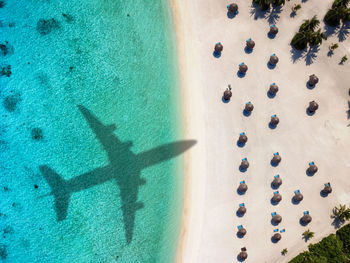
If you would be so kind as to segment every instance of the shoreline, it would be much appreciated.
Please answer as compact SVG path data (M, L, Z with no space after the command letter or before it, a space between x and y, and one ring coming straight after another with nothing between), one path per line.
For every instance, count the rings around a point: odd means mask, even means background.
M335 41L335 34L322 44L314 60L308 65L302 56L292 62L289 41L304 19L309 19L316 13L323 14L331 2L319 4L308 2L302 4L302 9L294 19L290 18L288 11L293 3L286 3L277 21L280 31L275 40L266 37L267 18L255 18L250 15L250 3L237 0L240 12L235 18L229 19L226 14L226 2L171 0L176 36L181 94L184 137L198 140L197 146L184 155L184 188L181 227L175 263L233 262L242 247L247 246L249 257L245 262L256 262L263 257L269 263L286 262L305 249L309 243L300 242L299 234L309 228L316 233L312 243L335 231L329 216L332 208L340 202L350 202L350 196L345 189L350 185L342 177L349 167L344 156L349 145L346 124L347 89L340 84L348 81L349 67L337 65L336 58L326 57L327 46ZM287 228L281 241L275 245L269 242L274 227L269 224L269 216L275 210L283 216L283 223L280 228ZM278 173L282 174L283 184L280 190L284 198L280 205L272 207L269 202L272 192L270 185L271 178ZM305 177L305 164L313 159L321 168L316 177ZM320 110L312 117L306 116L304 106L313 98L319 102ZM233 142L240 131L247 131L250 140L246 147L240 149ZM329 180L336 190L327 198L319 198L319 187ZM266 86L273 81L277 82L281 89L275 99L266 98ZM274 150L283 153L283 163L274 169L267 163ZM281 59L275 70L266 69L266 57L275 51ZM300 214L309 209L314 221L306 228L297 224ZM305 89L305 78L314 73L322 79L314 90ZM252 100L256 108L251 117L242 117L242 107L247 100ZM250 66L246 77L240 78L235 75L236 66L243 60ZM266 124L269 117L276 112L282 121L276 130L268 129ZM235 188L243 178L248 182L250 191L244 196L236 195ZM225 105L220 99L228 83L233 84L233 98ZM290 200L295 189L300 189L306 199L299 205L291 205ZM251 36L258 44L251 55L243 51L245 40ZM246 173L239 173L237 167L242 157L248 157L252 165ZM212 58L213 46L218 40L224 43L223 55L219 58ZM233 212L242 201L248 206L248 214L242 218L236 217ZM235 233L237 224L243 224L248 230L247 236L242 239L236 237ZM342 52L348 52L345 45L350 39L340 42L336 57ZM284 258L279 253L286 246L290 252ZM338 167L331 166L338 159ZM197 10L205 4L206 10Z

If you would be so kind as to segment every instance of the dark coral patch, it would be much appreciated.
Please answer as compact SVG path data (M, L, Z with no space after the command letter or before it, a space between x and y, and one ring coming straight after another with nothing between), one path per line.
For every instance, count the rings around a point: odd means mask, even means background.
M11 73L12 75L11 69L11 65L7 65L7 66L1 68L0 76L5 76L10 77Z
M6 40L5 43L0 43L0 54L4 56L9 55L13 53L13 48Z
M46 35L52 32L52 30L59 28L59 24L56 20L52 18L53 19L44 20L46 19L39 19L38 23L37 21L37 26L36 28L38 32L42 35Z
M7 249L6 245L2 244L0 244L0 259L5 260L7 257L8 256Z
M5 1L0 1L0 8L3 8L5 5Z
M43 139L43 133L41 129L39 128L33 128L31 131L31 135L33 140L37 140L38 141Z
M3 103L3 105L8 112L14 112L16 110L17 106L17 105L21 100L20 94L12 94L14 95L10 95L4 98Z
M65 13L62 13L62 16L65 18L66 22L70 23L73 22L74 19L73 16L70 15Z

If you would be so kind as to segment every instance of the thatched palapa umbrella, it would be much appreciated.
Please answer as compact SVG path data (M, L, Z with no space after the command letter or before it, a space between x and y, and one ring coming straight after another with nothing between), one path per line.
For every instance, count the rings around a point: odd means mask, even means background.
M245 183L241 183L238 188L239 192L244 193L246 192L248 188L246 184Z
M251 102L247 102L245 105L245 111L250 112L252 112L254 108L254 106Z
M236 13L238 10L238 5L235 3L231 3L231 4L227 6L229 12L234 13Z
M310 86L313 86L317 84L319 80L317 76L314 74L313 74L309 76L309 80L308 82Z
M303 199L303 195L299 192L297 193L295 193L294 197L293 195L293 200L298 203L302 201Z
M230 89L228 89L224 91L224 96L223 94L224 100L226 100L227 101L228 99L229 101L232 96L232 93Z
M272 163L277 164L279 164L281 162L281 158L279 154L280 153L275 153L272 159Z
M243 74L245 74L246 73L248 69L247 65L243 62L240 64L239 65L239 72Z
M282 199L282 198L281 194L277 193L275 193L272 198L273 202L275 203L279 203Z
M325 183L325 186L323 190L324 193L327 194L331 193L332 192L332 188L330 184L331 183L327 183L326 185Z
M276 177L276 179L275 177L272 183L274 187L279 187L282 183L282 179L280 177Z
M282 217L278 214L275 215L275 217L274 215L272 219L273 223L278 224L282 221Z
M237 210L239 214L244 215L246 212L246 207L244 206L239 206L238 210Z
M315 174L318 170L318 167L312 162L312 164L311 162L308 168L308 172L311 174Z
M309 105L308 110L311 112L315 112L317 110L319 106L318 105L315 101L311 101L310 103L309 101Z
M223 45L219 42L215 44L215 49L214 47L215 52L220 53L221 53L223 49Z
M269 61L272 65L276 65L277 64L279 60L277 56L274 54L273 53L270 57Z
M307 224L311 222L312 221L312 217L308 214L304 214L301 219L301 221L305 224Z
M240 144L245 144L246 143L248 139L245 133L244 132L240 134L238 141Z
M246 39L246 45L249 49L253 49L255 47L255 43L250 37L247 41Z
M278 86L274 83L273 82L270 86L269 91L269 93L275 95L278 91L279 90Z
M276 35L278 32L278 27L277 26L273 24L273 25L270 26L270 29L269 33L273 35Z
M281 240L281 234L279 233L275 233L272 238L273 238L274 241L278 241Z
M279 118L275 115L272 115L271 118L270 122L273 126L277 126L279 122Z
M244 237L247 232L245 228L242 228L238 230L238 235L242 237Z
M246 251L241 251L238 255L238 257L242 260L243 260L247 259L248 255Z
M245 171L249 166L249 161L248 163L247 158L243 158L245 159L242 159L240 166L240 168L244 169Z

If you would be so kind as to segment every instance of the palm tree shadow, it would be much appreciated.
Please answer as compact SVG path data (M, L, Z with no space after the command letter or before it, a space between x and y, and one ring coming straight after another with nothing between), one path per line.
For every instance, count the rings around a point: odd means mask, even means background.
M319 46L311 46L307 51L307 53L305 55L305 59L306 65L310 65L316 60L317 56L317 52L320 50Z
M267 12L268 11L262 11L260 8L258 4L254 3L252 3L250 11L250 15L254 17L254 20L262 19L266 18Z
M267 20L269 24L275 24L280 18L280 14L279 16L280 12L281 14L282 8L281 6L276 6L278 7L274 7L271 9L270 10L267 16Z
M93 170L66 180L63 178L47 165L41 165L39 169L52 190L48 195L53 195L57 221L63 221L67 216L70 196L74 193L79 192L104 183L111 180L115 180L120 191L122 212L126 241L128 245L132 240L135 222L136 211L143 208L144 204L138 200L138 191L140 186L146 184L146 180L141 177L141 171L145 168L167 161L181 154L196 144L196 140L184 140L162 145L152 149L136 154L130 150L133 142L122 142L114 133L116 125L105 125L87 109L81 105L77 105L88 124L90 128L104 149L109 159L109 164L103 167L99 167Z
M346 23L342 23L341 26L338 26L334 27L330 26L325 23L325 24L324 28L327 36L330 36L336 34L339 42L341 42L345 41L350 33L350 22L344 22Z
M291 44L291 49L290 51L292 55L291 58L293 63L295 63L301 59L304 55L306 51L304 50L298 50L292 45Z

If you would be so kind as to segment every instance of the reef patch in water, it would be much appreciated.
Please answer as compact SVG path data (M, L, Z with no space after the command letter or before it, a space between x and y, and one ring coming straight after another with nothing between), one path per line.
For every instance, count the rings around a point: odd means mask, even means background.
M41 129L39 128L33 128L31 131L31 135L33 140L39 141L43 139L43 133Z
M18 92L17 94L12 94L8 96L5 97L3 101L3 105L5 109L9 112L14 112L16 109L18 104L21 100L21 96Z
M7 65L7 66L1 68L0 76L5 76L10 77L11 73L12 75L11 69L11 65Z
M46 35L50 33L55 29L58 29L59 27L59 23L53 18L49 19L46 20L44 19L39 19L39 21L37 23L37 25L36 30L42 35Z

